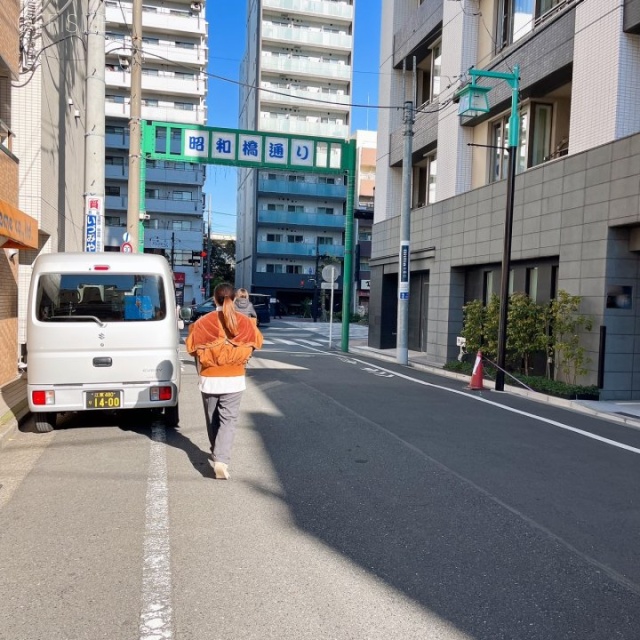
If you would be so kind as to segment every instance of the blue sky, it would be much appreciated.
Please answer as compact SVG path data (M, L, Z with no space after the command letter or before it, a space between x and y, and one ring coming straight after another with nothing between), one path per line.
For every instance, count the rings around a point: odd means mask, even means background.
M240 62L245 48L246 28L246 0L207 0L206 13L209 24L209 73L233 81L238 81ZM353 104L376 105L378 101L378 79L381 0L356 0L353 88ZM235 233L236 189L236 169L211 165L207 167L208 176L204 191L210 195L212 215L212 232L217 233ZM238 85L231 82L210 77L208 88L208 125L238 128ZM358 129L377 129L377 109L354 108L352 112L352 131Z

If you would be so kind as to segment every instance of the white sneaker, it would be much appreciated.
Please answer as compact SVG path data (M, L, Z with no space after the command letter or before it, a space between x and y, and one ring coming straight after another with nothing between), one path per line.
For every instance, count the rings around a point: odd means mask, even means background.
M224 479L226 480L230 478L228 470L228 464L221 462L214 462L214 472L216 479Z

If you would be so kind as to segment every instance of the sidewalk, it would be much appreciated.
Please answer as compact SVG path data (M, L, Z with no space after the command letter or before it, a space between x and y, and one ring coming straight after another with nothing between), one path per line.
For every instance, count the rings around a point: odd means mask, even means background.
M17 428L20 422L27 416L29 412L27 400L27 382L26 375L24 375L0 387L0 447L2 444L3 440L12 434Z
M605 401L568 400L547 395L507 384L505 388L505 392L527 398L534 401L548 404L607 419L640 430L640 402L626 401L613 402ZM409 351L408 358L410 367L436 375L469 383L469 376L464 375L444 370L441 366L429 361L427 354L423 352ZM387 349L377 349L367 346L367 340L350 340L349 353L363 355L389 362L397 363L397 353L395 348ZM494 387L494 382L490 380L483 380L488 390L492 391Z

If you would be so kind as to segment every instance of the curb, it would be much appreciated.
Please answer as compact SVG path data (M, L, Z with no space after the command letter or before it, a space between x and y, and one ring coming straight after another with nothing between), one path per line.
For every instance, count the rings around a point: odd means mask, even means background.
M505 392L537 402L571 410L588 415L608 420L640 431L640 416L636 419L624 416L616 415L610 412L600 411L580 404L576 401L559 398L505 384ZM409 361L408 367L443 377L469 383L470 376L448 371L437 367ZM379 352L368 347L355 346L349 348L349 353L357 353L381 360L396 363L396 358ZM490 380L484 380L487 390L494 391L495 383Z

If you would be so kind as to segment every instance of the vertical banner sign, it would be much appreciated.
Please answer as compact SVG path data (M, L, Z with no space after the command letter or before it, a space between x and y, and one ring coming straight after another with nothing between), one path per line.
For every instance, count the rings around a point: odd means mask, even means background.
M102 196L86 196L85 201L85 252L104 252L104 200Z
M402 241L400 248L400 268L399 295L399 300L409 300L409 255L410 241Z

